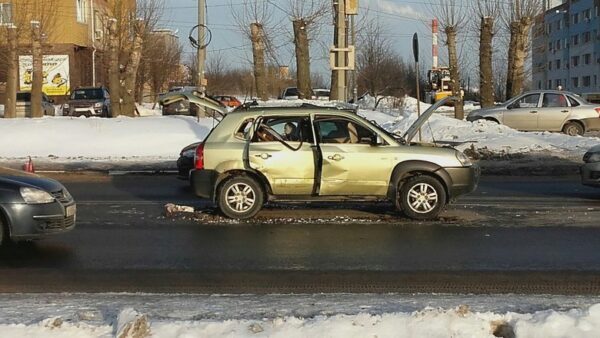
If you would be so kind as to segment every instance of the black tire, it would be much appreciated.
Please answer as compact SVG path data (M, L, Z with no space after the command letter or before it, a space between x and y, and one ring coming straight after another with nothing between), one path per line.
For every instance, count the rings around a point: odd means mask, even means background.
M399 192L396 202L396 207L408 217L417 220L423 220L436 218L446 206L446 192L442 183L437 179L433 177L425 175L419 175L410 178L399 186Z
M8 224L7 224L1 211L0 212L0 246L2 246L10 242L10 238L8 228Z
M264 201L264 193L260 184L255 180L247 176L234 176L220 185L218 189L218 206L221 212L227 217L235 219L247 219L256 215L262 208Z
M569 122L564 125L563 129L563 133L564 133L570 136L576 136L578 135L583 136L585 132L584 128L582 124L577 122Z

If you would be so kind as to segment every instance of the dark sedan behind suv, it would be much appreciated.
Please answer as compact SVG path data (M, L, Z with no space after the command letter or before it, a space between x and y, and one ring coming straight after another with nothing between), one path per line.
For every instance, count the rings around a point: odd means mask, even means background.
M41 239L48 235L62 233L71 230L75 227L76 213L76 204L73 198L64 186L58 181L33 174L0 167L0 243L10 240L16 241L23 240Z
M73 91L68 102L63 105L63 115L76 117L83 116L90 117L94 116L101 117L111 117L110 102L110 96L108 90L103 87L91 87L89 88L81 88Z

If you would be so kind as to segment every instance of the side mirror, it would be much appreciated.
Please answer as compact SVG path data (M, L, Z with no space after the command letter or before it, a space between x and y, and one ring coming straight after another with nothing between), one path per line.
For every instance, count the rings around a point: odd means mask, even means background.
M384 141L382 137L378 134L373 134L372 136L368 138L369 140L368 144L369 143L372 146L376 146L384 144ZM367 137L363 138L366 139L367 139Z

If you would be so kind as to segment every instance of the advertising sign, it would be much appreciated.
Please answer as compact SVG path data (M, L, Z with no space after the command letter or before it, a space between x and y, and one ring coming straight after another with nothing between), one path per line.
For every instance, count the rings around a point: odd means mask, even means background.
M44 55L43 60L43 91L46 95L51 96L68 95L70 90L69 69L69 55ZM32 86L33 74L32 56L19 56L19 82L21 91L30 91Z

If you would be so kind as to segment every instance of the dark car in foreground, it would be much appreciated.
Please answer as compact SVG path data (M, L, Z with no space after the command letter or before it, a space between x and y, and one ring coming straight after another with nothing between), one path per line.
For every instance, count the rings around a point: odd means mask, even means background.
M581 167L581 174L582 184L585 185L595 187L600 187L600 145L592 147L588 152L586 152L583 158L584 163Z
M90 117L94 116L99 117L110 117L111 115L110 96L108 90L103 87L91 87L87 88L81 88L73 91L68 102L63 105L63 115L77 117L81 116Z
M15 241L41 239L49 235L67 232L75 227L76 213L76 204L73 198L64 186L58 181L41 176L11 169L0 167L0 229L0 243L10 240Z
M195 166L194 161L195 159L196 149L202 142L197 142L189 145L183 148L180 153L178 160L177 159L178 177L181 179L188 180L191 170L193 170Z

